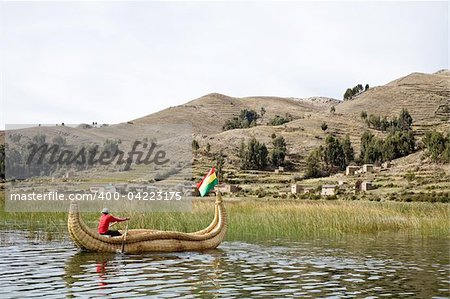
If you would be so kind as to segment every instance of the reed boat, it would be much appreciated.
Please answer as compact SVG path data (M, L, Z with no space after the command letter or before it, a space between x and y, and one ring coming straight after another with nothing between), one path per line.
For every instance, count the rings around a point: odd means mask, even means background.
M168 252L197 251L213 249L217 247L223 240L225 236L227 228L227 214L220 193L218 193L215 202L215 213L214 218L209 226L201 230L189 233L174 231L164 231L148 229L131 229L126 232L120 231L123 236L113 237L105 236L98 234L96 230L90 228L83 222L77 203L72 203L70 207L68 219L68 230L70 235L76 246L85 251L96 252L116 252L129 253L152 252Z

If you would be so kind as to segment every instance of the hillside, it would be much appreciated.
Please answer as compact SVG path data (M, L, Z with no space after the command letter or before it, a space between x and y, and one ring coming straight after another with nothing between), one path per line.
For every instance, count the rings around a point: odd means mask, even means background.
M291 155L300 156L305 156L310 149L322 143L325 135L320 127L323 122L327 123L328 127L327 133L343 136L348 133L358 152L360 137L363 131L368 129L366 124L360 118L361 111L365 111L369 114L392 117L397 115L404 108L408 109L414 120L414 129L419 135L430 128L445 130L450 128L450 110L449 106L450 84L450 71L441 71L434 74L414 73L381 86L374 87L350 100L344 101L321 97L313 97L304 99L271 97L255 97L237 98L215 93L209 94L179 106L170 108L132 121L136 125L142 124L182 122L192 124L195 137L203 147L210 143L214 152L220 149L233 158L241 141L252 137L256 137L270 146L270 136L274 133L282 136L286 139ZM252 109L260 113L262 106L266 112L257 127L222 132L222 126L228 119L238 115L242 109ZM289 112L295 119L282 126L272 127L265 124L276 115L284 115ZM336 106L336 113L332 114L330 110L332 106ZM372 130L375 135L382 133Z
M169 144L176 144L188 140L186 132L180 136L179 131L169 124L191 124L193 137L199 142L200 150L194 157L194 179L200 177L213 162L213 154L222 151L225 156L225 170L236 178L234 182L251 189L263 186L281 188L287 187L292 178L303 173L306 157L312 149L324 143L327 134L342 136L349 135L356 153L360 151L360 139L363 132L370 129L374 135L382 136L386 134L369 128L360 116L361 111L365 111L369 114L392 117L398 115L402 108L407 108L414 120L413 129L419 138L425 131L435 128L442 131L450 129L449 87L450 71L442 71L434 74L424 74L414 73L381 86L371 88L351 100L343 101L321 97L314 97L305 99L255 96L242 98L237 98L215 93L209 94L179 106L173 107L124 123L102 127L79 126L75 128L59 126L39 127L16 131L24 136L32 136L38 133L46 136L48 142L58 135L64 136L69 144L101 144L107 140L121 140L122 144L129 146L133 141L154 138L151 127L158 126L165 129L159 131L157 141ZM270 151L273 134L284 137L287 145L287 158L294 167L294 172L275 176L270 172L254 175L238 169L239 160L237 156L240 143L254 137L265 143ZM152 177L148 169L141 166L126 172L110 172L107 168L85 171L79 175L85 177L94 177L96 172L106 181L145 181ZM222 127L226 121L240 113L244 109L252 109L261 114L261 107L265 110L263 117L258 119L256 127L223 131ZM406 157L394 162L396 170L385 173L387 182L391 179L399 181L398 185L407 188L408 184L404 178L405 173L417 168L417 163L406 162L423 156L421 151L412 158ZM288 113L293 116L293 120L280 126L267 126L268 121L277 115L283 116ZM431 173L430 168L443 174L446 179L450 174L449 165L436 165L431 167L422 167L425 177ZM335 182L335 177L309 182L314 186L321 182ZM329 128L325 131L320 128L324 122ZM208 142L211 148L209 153L205 152ZM329 111L332 106L336 107L336 113ZM429 178L433 184L434 175ZM4 136L3 131L0 138Z
M240 111L244 109L252 109L260 113L261 107L265 107L266 113L260 121L264 123L276 115L284 116L286 113L290 113L295 118L303 117L310 113L317 113L329 110L328 102L321 103L308 100L273 97L256 97L236 98L216 93L212 93L199 98L182 105L166 109L161 111L132 121L135 124L188 123L192 125L195 134L206 135L220 133L225 122L234 116L239 115Z
M359 119L361 111L367 111L368 114L373 114L390 117L398 115L402 108L407 108L414 120L415 129L420 132L431 127L442 129L450 128L450 72L447 70L433 74L413 73L409 75L393 81L383 86L374 87L350 100L344 101L336 107L336 112L348 115L355 119Z
M421 130L433 127L444 129L450 127L450 72L446 70L433 74L414 73L381 86L374 87L350 100L342 101L324 97L298 98L265 97L259 96L240 98L232 97L216 93L212 93L178 106L169 108L128 122L107 127L95 128L59 129L72 131L74 135L97 138L131 138L145 134L140 127L149 124L188 124L192 125L194 136L213 137L232 139L229 135L253 136L262 130L266 134L298 131L305 132L300 138L311 136L316 139L321 139L314 137L321 134L320 126L322 122L330 123L329 130L338 134L358 135L366 126L360 119L360 112L365 110L369 114L392 117L398 115L402 108L407 108L414 120L415 130ZM222 133L222 127L227 120L239 114L242 109L252 109L260 113L262 107L267 113L257 122L261 125L255 128ZM269 127L263 126L276 115L283 116L287 113L291 114L295 120L281 127ZM336 113L331 115L330 110L332 106L336 106ZM303 140L298 142L298 147L309 143ZM54 131L49 126L40 129ZM71 135L65 131L65 135Z

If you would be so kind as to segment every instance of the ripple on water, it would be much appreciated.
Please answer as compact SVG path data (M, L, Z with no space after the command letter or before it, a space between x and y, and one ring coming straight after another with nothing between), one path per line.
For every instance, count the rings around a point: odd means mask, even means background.
M200 297L231 298L278 298L282 297L323 298L376 298L385 297L408 298L412 297L429 298L448 298L449 259L448 255L449 243L447 239L429 240L415 239L400 235L375 238L335 240L316 240L305 242L277 242L257 244L238 242L224 242L218 250L202 252L129 255L78 253L70 242L39 242L27 239L25 232L13 232L1 231L0 240L8 240L0 243L0 298L23 298L30 297L61 298L61 296L86 298L95 298L105 295L115 298L153 296L160 298L193 298Z

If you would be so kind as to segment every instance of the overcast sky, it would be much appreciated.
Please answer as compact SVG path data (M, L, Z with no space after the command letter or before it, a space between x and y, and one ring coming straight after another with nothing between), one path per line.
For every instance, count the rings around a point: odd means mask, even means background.
M319 3L297 2L165 2L60 3L0 2L1 93L2 107L0 124L47 123L117 123L140 117L168 107L178 105L212 92L218 92L233 96L271 95L292 97L327 96L341 99L345 89L358 83L380 85L413 72L433 72L448 67L448 47L449 13L448 2L401 2L397 3L343 2Z

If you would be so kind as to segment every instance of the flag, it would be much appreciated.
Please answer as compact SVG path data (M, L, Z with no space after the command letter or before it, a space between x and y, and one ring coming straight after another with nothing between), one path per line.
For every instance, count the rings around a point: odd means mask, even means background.
M213 167L212 167L202 180L201 182L197 184L197 187L202 197L206 195L214 186L218 184L218 179L215 172L215 168Z

